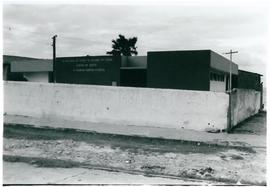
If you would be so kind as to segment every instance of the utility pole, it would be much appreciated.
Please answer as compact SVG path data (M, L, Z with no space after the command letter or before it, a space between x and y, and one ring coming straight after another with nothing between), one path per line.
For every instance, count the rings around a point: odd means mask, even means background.
M53 82L56 83L56 67L55 69L56 65L56 39L57 35L55 35L52 37L53 41L52 45L53 47Z
M229 104L228 113L228 117L227 132L229 133L231 131L232 125L232 117L233 119L232 110L232 54L237 53L238 53L238 51L234 51L230 50L231 51L224 54L230 54L230 64L229 69L230 73L229 80Z
M230 54L230 62L231 60L229 68L230 73L229 76L229 92L231 92L232 88L232 54L237 53L238 53L238 51L234 51L230 50L231 51L224 54Z

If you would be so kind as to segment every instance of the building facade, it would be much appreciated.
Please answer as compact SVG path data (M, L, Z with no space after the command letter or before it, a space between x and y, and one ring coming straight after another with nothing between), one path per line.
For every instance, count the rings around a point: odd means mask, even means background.
M56 58L56 63L54 72L55 76L55 81L59 83L84 84L137 87L161 88L172 89L195 90L205 91L224 92L229 91L230 77L230 73L232 78L231 82L232 84L231 88L235 88L254 89L258 91L262 91L261 75L256 73L249 72L238 69L238 65L218 54L210 50L189 50L185 51L149 51L146 56L92 56L70 57L64 57ZM38 59L22 57L18 58L8 58L4 56L4 65L3 74L4 80L44 82L53 82L52 78L53 64L52 60Z
M52 60L46 59L41 59L25 57L13 56L4 55L3 60L3 80L20 81L41 82L52 82L52 78L53 66Z
M236 63L231 62L225 58L210 50L197 50L195 51L170 51L152 52L148 52L147 67L147 86L153 88L162 88L175 89L194 90L209 91L224 92L228 89L230 70L231 68L232 78L233 76L232 86L236 87L235 77L237 77L238 73L238 67Z

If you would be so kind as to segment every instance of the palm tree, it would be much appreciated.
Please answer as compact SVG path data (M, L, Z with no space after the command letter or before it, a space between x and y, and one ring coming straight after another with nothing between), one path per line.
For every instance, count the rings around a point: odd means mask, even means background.
M124 36L120 34L119 36L120 37L115 40L112 40L112 46L113 50L112 51L108 51L107 54L116 55L132 56L133 54L136 55L139 53L136 51L137 47L135 46L137 41L137 37L129 38L128 39Z

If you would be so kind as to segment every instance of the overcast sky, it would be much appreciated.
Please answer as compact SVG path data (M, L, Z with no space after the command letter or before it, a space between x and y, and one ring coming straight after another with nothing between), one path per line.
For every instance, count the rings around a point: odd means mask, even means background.
M210 49L220 54L227 52L231 49L239 51L239 53L233 56L233 61L237 63L240 69L257 72L265 75L267 59L268 29L267 25L269 18L266 7L261 5L255 6L205 6L199 5L185 6L180 4L172 6L136 5L49 5L15 5L7 4L3 6L3 18L4 54L44 58L52 58L51 38L54 34L58 34L57 41L57 56L73 56L96 55L104 55L107 51L111 50L111 40L122 34L128 37L138 36L138 55L146 55L147 51L162 50L183 50Z

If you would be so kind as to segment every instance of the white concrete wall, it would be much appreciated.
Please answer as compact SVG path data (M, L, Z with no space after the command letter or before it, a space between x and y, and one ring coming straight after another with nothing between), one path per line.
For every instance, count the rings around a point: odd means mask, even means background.
M210 80L210 91L219 92L226 92L226 85L225 81L218 81Z
M23 75L28 81L33 82L47 82L48 84L49 80L49 72L30 72L28 73L23 73Z
M235 89L237 90L232 93L231 103L232 109L231 123L233 127L234 126L251 116L259 112L260 106L260 92L254 90L244 89Z
M20 115L44 118L61 118L66 120L87 121L95 122L114 123L126 125L149 126L159 127L192 129L203 131L209 127L224 129L227 127L227 114L229 99L227 94L214 92L160 89L138 88L102 86L82 85L60 84L20 82L10 82L4 82L4 110L7 114L14 115Z

